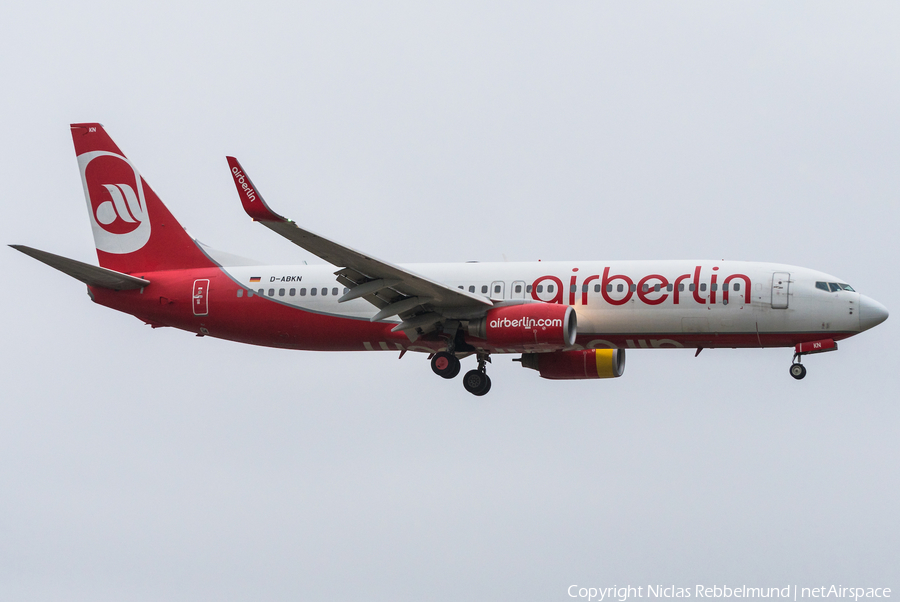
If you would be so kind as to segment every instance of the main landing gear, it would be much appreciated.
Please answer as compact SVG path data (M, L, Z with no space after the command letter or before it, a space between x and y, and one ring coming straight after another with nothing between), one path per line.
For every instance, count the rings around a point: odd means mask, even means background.
M455 377L459 374L461 367L460 360L453 354L446 352L439 352L432 357L431 366L434 373L446 379L451 379Z
M469 392L477 396L485 395L491 388L491 381L486 372L486 363L491 361L487 354L478 353L478 368L469 371L464 375L463 382L465 389ZM453 353L441 351L435 354L431 360L431 366L434 373L446 379L451 379L457 376L461 369L461 362Z
M464 375L463 383L466 390L476 396L482 396L489 392L491 388L491 380L487 374L485 364L491 359L485 354L478 354L478 367L468 372Z

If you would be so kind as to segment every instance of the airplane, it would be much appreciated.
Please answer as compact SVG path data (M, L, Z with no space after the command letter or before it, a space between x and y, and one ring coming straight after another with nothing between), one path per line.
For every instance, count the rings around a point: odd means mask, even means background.
M461 360L474 355L476 366L462 377L465 390L479 397L492 389L486 367L493 355L516 354L521 365L553 380L617 378L624 373L626 349L688 349L794 347L789 374L798 381L806 376L803 356L837 350L837 342L885 322L889 311L880 303L857 292L842 279L815 270L783 264L711 260L512 262L395 265L325 238L272 211L235 157L227 157L228 166L246 215L331 265L266 265L208 248L188 234L98 122L70 125L100 267L21 245L10 246L86 284L93 302L133 315L153 327L173 327L204 336L270 347L318 351L390 351L427 353L434 374L450 380L461 372Z

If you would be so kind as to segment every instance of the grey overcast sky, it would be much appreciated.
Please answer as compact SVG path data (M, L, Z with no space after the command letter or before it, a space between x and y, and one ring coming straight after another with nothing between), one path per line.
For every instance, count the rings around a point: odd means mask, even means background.
M2 250L0 381L0 600L522 600L568 600L568 585L890 586L900 596L900 434L898 317L809 360L806 380L791 380L787 350L629 351L626 375L613 381L553 383L501 356L492 367L493 391L480 400L434 375L421 355L288 352L240 345L159 328L91 304L82 285L10 249ZM68 123L100 120L183 224L208 245L269 262L313 261L308 254L245 218L223 159L236 154L274 208L312 229L391 261L719 258L791 263L833 273L898 314L898 197L900 193L900 7L897 3L761 2L104 2L6 3L0 40L2 208L0 238L96 263Z

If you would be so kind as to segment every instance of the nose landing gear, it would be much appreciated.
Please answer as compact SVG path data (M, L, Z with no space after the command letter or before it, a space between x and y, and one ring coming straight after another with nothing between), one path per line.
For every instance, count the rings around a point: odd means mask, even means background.
M795 351L790 369L790 373L793 378L797 380L801 380L806 376L807 372L806 368L800 363L804 355L835 351L837 350L837 343L832 339L825 339L821 340L800 343L795 346Z

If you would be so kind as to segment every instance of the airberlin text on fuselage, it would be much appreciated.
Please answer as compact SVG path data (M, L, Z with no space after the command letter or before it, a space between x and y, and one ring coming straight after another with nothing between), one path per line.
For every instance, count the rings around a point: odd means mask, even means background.
M257 200L256 199L256 195L254 190L247 182L247 180L242 171L236 167L232 167L232 171L236 180L236 181L240 183L241 187L250 202Z
M541 276L532 283L531 295L534 300L562 304L575 305L577 296L580 291L582 305L588 305L588 292L596 294L591 285L597 281L604 300L611 305L623 305L629 302L635 294L640 301L647 305L657 305L666 301L671 294L673 304L680 304L684 296L688 295L698 304L717 304L717 294L721 293L721 302L725 304L730 303L729 294L739 295L745 303L749 303L751 286L750 278L743 274L731 274L719 280L719 266L713 267L709 278L701 283L702 266L696 266L692 273L679 275L671 280L662 274L651 274L635 280L625 274L610 274L610 267L605 267L602 274L589 275L578 283L578 268L573 268L569 284L567 301L562 279L552 275ZM542 299L539 295L538 287L548 282L555 283L556 289L551 294L556 293L552 299ZM686 280L690 286L683 286ZM611 293L618 293L614 298Z

